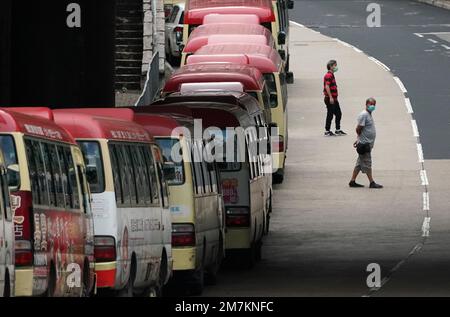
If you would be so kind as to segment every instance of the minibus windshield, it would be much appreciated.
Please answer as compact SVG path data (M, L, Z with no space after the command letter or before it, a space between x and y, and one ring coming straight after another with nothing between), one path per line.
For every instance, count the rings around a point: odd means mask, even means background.
M11 187L19 187L20 183L20 178L17 154L13 137L9 135L0 135L0 143L1 149L3 153L5 161L5 165L7 168L7 173L8 185Z
M180 145L179 140L170 138L157 138L156 141L160 147L162 152L164 163L163 167L164 169L164 175L169 185L182 185L184 182L184 170L183 165L182 154ZM177 153L179 157L175 158L172 153Z
M101 154L100 147L99 143L95 141L80 141L79 144L82 151L86 167L86 172L87 180L90 186L91 193L100 193L104 192L105 188L104 179L104 174Z

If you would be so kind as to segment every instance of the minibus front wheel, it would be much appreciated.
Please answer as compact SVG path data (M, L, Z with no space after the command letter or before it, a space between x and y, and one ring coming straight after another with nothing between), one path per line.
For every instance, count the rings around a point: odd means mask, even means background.
M56 271L54 263L53 264L53 260L50 265L50 269L48 278L48 282L47 289L43 295L43 297L53 297L55 292L56 284Z
M203 251L201 263L200 267L193 273L192 280L193 280L191 285L190 286L190 290L193 295L201 295L203 292L205 281L205 269L206 247L206 240L204 240Z
M10 277L8 269L6 269L4 281L4 288L3 297L9 297L11 296L11 292Z
M131 263L130 272L128 281L126 285L122 290L118 291L118 296L121 297L133 297L135 292L134 287L134 282L136 274L136 257L134 253L133 252Z

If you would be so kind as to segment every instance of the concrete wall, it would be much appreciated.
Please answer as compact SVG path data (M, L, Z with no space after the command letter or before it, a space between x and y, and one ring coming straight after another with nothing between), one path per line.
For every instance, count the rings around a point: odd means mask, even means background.
M423 3L425 3L439 7L444 8L450 10L450 0L416 0Z
M144 8L144 36L143 43L144 41L143 57L142 70L143 74L147 72L150 63L154 52L159 51L160 60L159 63L159 69L161 73L164 72L165 56L165 28L164 5L164 0L143 0ZM151 7L156 3L156 9Z

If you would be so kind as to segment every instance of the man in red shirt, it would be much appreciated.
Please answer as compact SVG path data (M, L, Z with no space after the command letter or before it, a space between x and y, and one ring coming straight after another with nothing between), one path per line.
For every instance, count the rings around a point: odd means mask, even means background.
M336 135L339 136L346 135L346 133L340 129L340 122L342 117L342 113L340 107L338 99L338 90L334 73L338 72L337 61L335 60L330 60L327 64L327 68L328 72L324 75L324 101L326 105L327 109L326 123L324 136L332 136ZM333 118L335 115L335 121L336 129L334 134L331 130L331 125Z

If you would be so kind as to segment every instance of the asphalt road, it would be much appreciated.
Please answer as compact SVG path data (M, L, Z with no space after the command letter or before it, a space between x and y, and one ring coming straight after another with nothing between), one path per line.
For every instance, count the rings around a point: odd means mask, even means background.
M325 35L338 38L355 46L386 64L404 83L414 108L414 116L417 120L424 151L425 159L450 159L450 84L448 75L450 71L450 11L414 1L398 0L295 0L295 9L290 12L290 19L320 32ZM369 3L376 3L381 5L381 27L368 28L366 20L369 14L366 10Z

